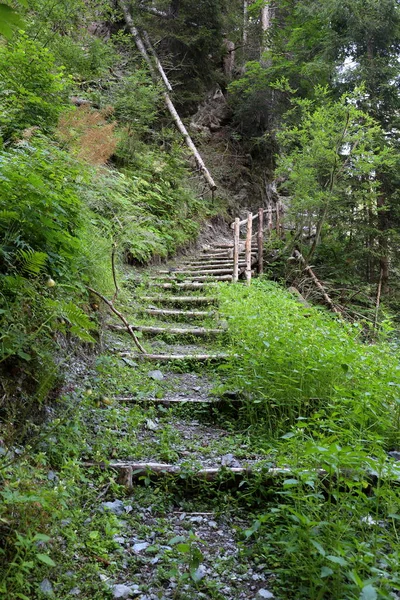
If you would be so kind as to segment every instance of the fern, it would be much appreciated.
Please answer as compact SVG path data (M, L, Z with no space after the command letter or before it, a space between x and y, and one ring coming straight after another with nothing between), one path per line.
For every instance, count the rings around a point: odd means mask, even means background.
M24 274L35 276L39 275L43 270L46 264L48 257L46 253L40 252L35 251L31 249L25 250L20 249L17 254L18 259L21 272Z
M59 304L62 317L70 324L71 330L70 328L71 333L83 341L95 343L95 339L90 335L89 331L94 330L96 327L85 312L72 302Z

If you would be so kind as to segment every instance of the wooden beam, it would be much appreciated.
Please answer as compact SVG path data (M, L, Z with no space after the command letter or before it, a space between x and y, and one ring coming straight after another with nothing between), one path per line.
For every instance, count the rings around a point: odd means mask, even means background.
M191 335L201 337L205 337L224 333L225 329L197 328L164 327L131 325L131 327L134 331L156 335L160 334L177 335ZM111 330L121 332L125 332L127 328L117 325L109 324L108 327Z

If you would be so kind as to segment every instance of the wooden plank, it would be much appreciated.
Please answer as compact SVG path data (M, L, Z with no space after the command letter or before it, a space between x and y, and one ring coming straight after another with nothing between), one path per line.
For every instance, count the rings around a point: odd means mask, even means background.
M184 335L191 335L200 337L204 337L222 334L226 331L223 329L199 328L201 327L195 328L165 327L147 326L131 325L132 330L139 332L156 335L157 334ZM121 332L125 332L126 328L122 326L111 324L107 326L111 330Z

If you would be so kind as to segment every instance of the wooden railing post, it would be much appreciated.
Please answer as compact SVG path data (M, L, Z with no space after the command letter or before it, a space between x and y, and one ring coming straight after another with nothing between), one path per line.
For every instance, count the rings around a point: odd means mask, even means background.
M267 221L268 234L269 238L271 237L271 233L273 228L273 222L272 207L271 202L268 202L268 223Z
M261 275L263 274L263 261L264 247L263 249L264 243L264 231L263 222L264 212L263 208L259 208L258 219L258 234L257 238L258 246L258 274Z
M251 281L252 265L252 224L253 216L251 212L248 213L247 223L246 246L245 245L246 263L246 267L245 272L247 285L250 285Z
M233 282L237 282L239 277L239 249L240 227L240 219L237 217L234 224L234 242L233 257L234 261L233 276Z

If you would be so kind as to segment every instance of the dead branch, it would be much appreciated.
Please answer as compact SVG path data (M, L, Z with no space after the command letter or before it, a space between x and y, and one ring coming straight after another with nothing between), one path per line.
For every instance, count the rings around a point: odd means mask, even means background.
M125 318L113 305L113 303L106 298L101 294L92 288L88 287L87 289L101 299L110 309L124 324L128 332L131 336L135 344L139 350L143 354L147 354L146 350L143 347L140 343L131 326Z
M119 291L119 289L116 276L115 261L116 249L117 247L115 243L113 243L112 254L111 258L112 266L112 271L115 288L115 293L113 297L113 302L117 299Z
M322 284L316 276L312 269L307 263L303 256L298 250L294 250L293 254L294 258L300 262L303 266L305 271L309 274L316 286L321 292L324 299L330 308L334 313L340 314L340 311L335 306L332 300L326 292L326 291Z

